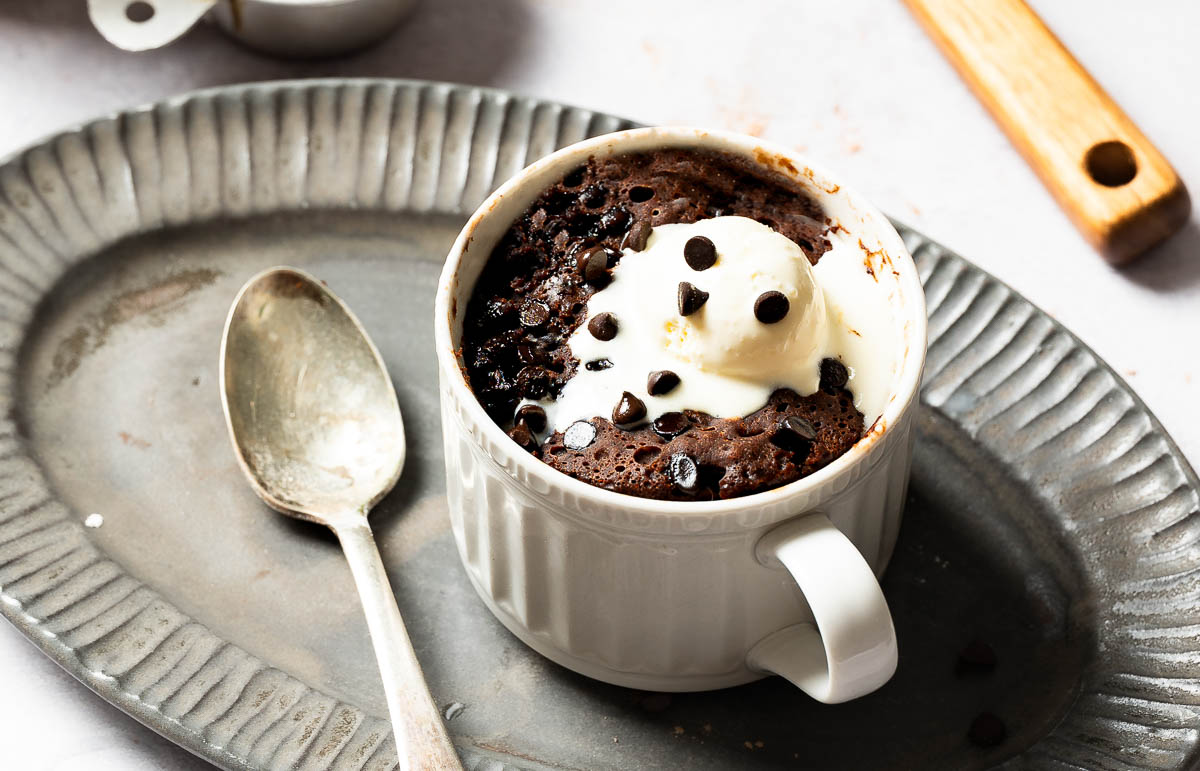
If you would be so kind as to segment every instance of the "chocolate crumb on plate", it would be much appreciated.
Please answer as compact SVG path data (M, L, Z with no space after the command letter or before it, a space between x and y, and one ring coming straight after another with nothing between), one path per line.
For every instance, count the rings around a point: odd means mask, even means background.
M994 747L1003 742L1007 734L1005 724L999 717L989 712L981 712L973 721L968 731L968 740L977 746L984 748Z
M960 676L974 674L987 674L995 670L998 660L995 652L991 645L977 637L971 640L960 652L955 667L955 673Z
M585 364L585 369L589 371L601 371L611 368L613 364L610 359L605 358L590 361Z

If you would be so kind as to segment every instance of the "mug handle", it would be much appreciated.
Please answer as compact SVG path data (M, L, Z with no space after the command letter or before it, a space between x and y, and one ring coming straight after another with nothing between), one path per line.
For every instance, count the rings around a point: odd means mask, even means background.
M756 557L767 567L785 567L802 591L812 611L816 625L805 623L790 626L768 635L752 647L745 660L749 669L779 674L820 702L833 704L847 701L876 690L892 676L897 666L897 641L889 610L874 572L851 542L823 513L813 512L790 521L766 533L755 546Z

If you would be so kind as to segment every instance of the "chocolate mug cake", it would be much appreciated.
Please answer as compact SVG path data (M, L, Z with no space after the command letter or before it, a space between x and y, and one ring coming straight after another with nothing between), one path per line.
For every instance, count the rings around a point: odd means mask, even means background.
M853 259L861 275L863 258L857 244L839 252L842 236L814 199L790 179L736 157L709 150L675 148L590 159L542 192L509 228L492 251L467 305L461 344L467 379L480 404L514 441L552 467L595 486L645 498L680 500L731 498L771 489L804 477L831 463L864 436L864 414L856 400L857 384L868 370L859 341L870 328L870 308L855 302L853 282L835 261Z
M920 276L898 233L877 209L828 173L787 150L754 138L696 128L647 127L586 139L536 161L502 185L477 208L451 247L438 286L434 311L449 519L462 562L481 599L509 630L532 648L575 672L622 686L657 691L692 691L728 687L778 673L822 703L839 703L872 691L893 675L898 653L894 626L877 580L893 552L905 499L927 325Z

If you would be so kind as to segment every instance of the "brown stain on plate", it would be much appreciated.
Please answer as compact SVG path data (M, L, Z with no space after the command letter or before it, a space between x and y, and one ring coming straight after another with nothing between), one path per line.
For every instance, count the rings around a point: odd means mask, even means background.
M151 443L126 431L119 431L118 436L124 444L140 449L145 449L150 447Z
M326 742L316 753L316 757L325 758L347 740L352 734L358 723L357 718L353 710L343 708L338 714L333 728Z
M90 314L80 325L58 344L52 357L51 370L47 377L46 390L52 389L75 372L86 357L104 346L113 330L130 321L144 319L156 327L166 322L166 313L178 307L179 303L192 293L213 283L223 272L211 269L192 269L171 274L150 285L125 291L111 298L99 313Z
M497 753L503 755L507 755L525 760L538 765L549 767L550 761L522 752L507 744L502 742L475 742L476 746L482 749ZM563 771L583 771L585 770L574 766L566 766L555 763L554 767Z

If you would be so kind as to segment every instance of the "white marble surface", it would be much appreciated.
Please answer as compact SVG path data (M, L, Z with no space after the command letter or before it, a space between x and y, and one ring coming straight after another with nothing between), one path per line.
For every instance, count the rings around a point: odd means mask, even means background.
M1182 234L1134 267L1120 271L1107 267L1080 238L1036 179L897 0L788 0L739 4L710 0L682 2L631 0L424 0L416 15L382 45L352 58L300 63L268 59L240 48L209 27L198 29L168 49L135 56L108 47L87 24L83 0L0 0L0 154L7 154L63 126L115 109L199 87L253 80L334 75L360 75L432 78L498 86L598 108L644 121L708 125L750 132L803 150L855 183L882 208L965 254L1055 315L1125 376L1195 464L1200 462L1200 344L1200 229L1195 218ZM1200 146L1195 139L1200 81L1200 4L1151 0L1132 11L1123 0L1036 0L1033 5L1172 162L1194 191L1200 191ZM186 769L208 767L109 706L47 660L7 624L0 623L0 767L18 769Z

